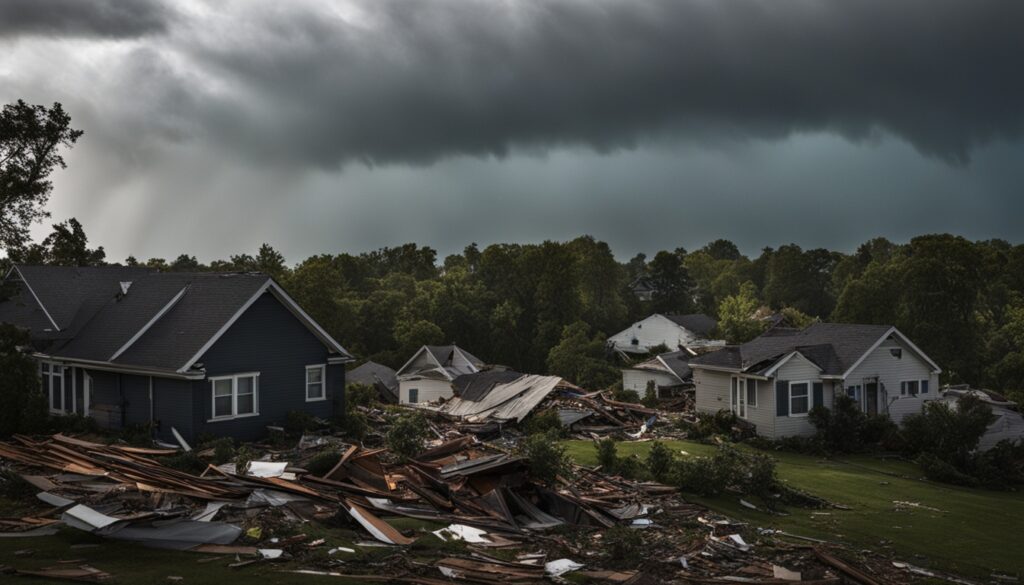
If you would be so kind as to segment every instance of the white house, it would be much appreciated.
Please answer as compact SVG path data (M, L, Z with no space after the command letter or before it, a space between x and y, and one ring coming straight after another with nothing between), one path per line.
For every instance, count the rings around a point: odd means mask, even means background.
M672 315L654 314L644 319L634 323L628 328L608 338L608 342L618 351L641 354L648 353L657 346L663 345L673 351L683 347L703 347L717 345L725 345L724 341L715 341L708 339L718 323L712 318L704 314Z
M941 370L929 357L893 326L816 323L802 330L776 327L746 344L726 347L691 360L697 411L712 413L725 409L754 424L758 434L772 438L813 434L815 430L807 415L816 404L831 408L835 394L845 393L856 400L865 413L885 414L898 423L908 414L920 412L925 401L939 399L938 378Z
M480 359L455 345L444 346L422 346L397 372L399 387L399 399L401 403L427 403L449 398L453 396L452 381L460 375L479 372L485 365Z
M651 359L622 370L623 380L623 389L636 391L641 398L645 396L648 383L653 381L660 397L670 396L674 390L692 387L692 372L688 362L696 355L686 350L682 350L658 355Z

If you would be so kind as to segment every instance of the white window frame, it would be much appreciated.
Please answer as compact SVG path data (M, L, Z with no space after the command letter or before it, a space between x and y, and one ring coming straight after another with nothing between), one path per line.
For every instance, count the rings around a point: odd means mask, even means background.
M749 416L748 412L750 408L757 408L756 391L757 380L751 378L740 376L731 376L729 392L730 406L730 410L735 413L741 418L745 419ZM749 388L752 381L755 385L754 403L749 402L750 395Z
M51 414L55 414L62 415L67 413L65 406L65 398L66 390L64 383L66 378L63 365L56 362L41 360L39 368L41 387L44 379L43 367L46 366L48 369L45 375L45 379L48 383L44 389L46 393L48 405L48 409ZM55 376L61 378L60 407L54 409L53 400L53 381Z
M260 372L245 372L229 375L210 377L211 407L211 418L206 422L216 422L251 417L259 415L259 382ZM215 383L221 380L232 380L232 386L231 400L232 408L232 414L228 415L216 416L216 404ZM238 380L241 378L249 378L253 378L253 413L248 413L238 414Z
M306 402L318 402L327 400L326 385L326 364L315 364L305 366L305 380L304 389ZM311 398L309 393L309 389L312 384L309 380L309 371L320 370L321 374L320 383L320 396Z
M409 388L407 392L407 399L409 404L418 404L419 398L419 387L415 388ZM415 402L411 400L414 391L416 394L416 400Z
M758 404L758 380L753 378L746 378L746 394L747 408L757 408ZM751 386L751 382L754 385L753 390L753 402L750 401L751 393L750 394Z
M921 381L916 379L911 380L904 380L900 382L900 397L918 397L920 394ZM913 383L917 385L917 391L912 393L909 389L909 384Z
M790 381L787 389L789 402L788 417L807 417L810 411L813 407L812 403L813 389L811 381L807 380L803 381ZM792 388L795 385L799 385L804 384L807 389L806 400L807 398L807 411L802 413L794 413L793 408L793 400L794 398ZM805 396L798 396L799 399Z

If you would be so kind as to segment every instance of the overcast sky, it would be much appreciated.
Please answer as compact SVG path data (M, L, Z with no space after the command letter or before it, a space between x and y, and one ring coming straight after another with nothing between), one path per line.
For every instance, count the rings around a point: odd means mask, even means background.
M729 237L748 253L790 242L847 250L876 235L902 241L921 233L948 231L976 239L1024 240L1024 3L1004 0L381 0L314 1L2 0L0 9L0 101L62 102L84 135L57 176L50 206L54 222L76 216L112 260L193 254L206 261L272 243L293 263L315 253L356 252L413 241L451 254L469 243L532 242L591 234L610 243L620 258Z

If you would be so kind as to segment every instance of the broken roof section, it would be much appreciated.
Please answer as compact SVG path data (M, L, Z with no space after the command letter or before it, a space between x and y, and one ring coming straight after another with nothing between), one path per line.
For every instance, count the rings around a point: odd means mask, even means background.
M468 397L455 397L440 407L440 412L452 416L461 418L469 422L482 422L486 420L496 420L521 422L525 418L550 394L557 389L579 389L558 376L525 375L521 374L509 382L498 382L488 385L481 385L479 391L475 391Z
M485 365L483 361L456 345L435 346L423 345L397 372L397 378L403 378L417 376L453 380L461 375L479 372Z
M684 315L670 314L664 314L663 316L675 323L694 333L708 338L717 326L717 321L708 315L702 314L688 314Z
M689 365L689 361L693 358L693 352L681 350L660 354L651 359L632 366L628 369L651 371L663 373L670 375L677 379L680 385L692 383L692 370Z
M396 371L384 365L372 361L368 361L346 373L346 384L358 383L377 387L387 392L390 397L387 402L397 402L399 393L399 385Z

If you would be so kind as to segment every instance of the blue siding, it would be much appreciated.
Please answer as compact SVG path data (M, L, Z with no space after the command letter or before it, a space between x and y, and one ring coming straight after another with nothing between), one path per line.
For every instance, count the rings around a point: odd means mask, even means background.
M342 365L328 366L326 401L305 402L305 369L307 365L326 364L329 351L317 337L271 294L267 293L257 300L200 359L209 377L259 371L258 392L258 416L212 422L212 383L208 380L192 382L193 424L189 438L193 440L200 435L229 436L245 440L255 439L265 435L267 425L282 425L290 411L302 410L319 417L328 418L334 413L335 401L343 400L344 374Z

